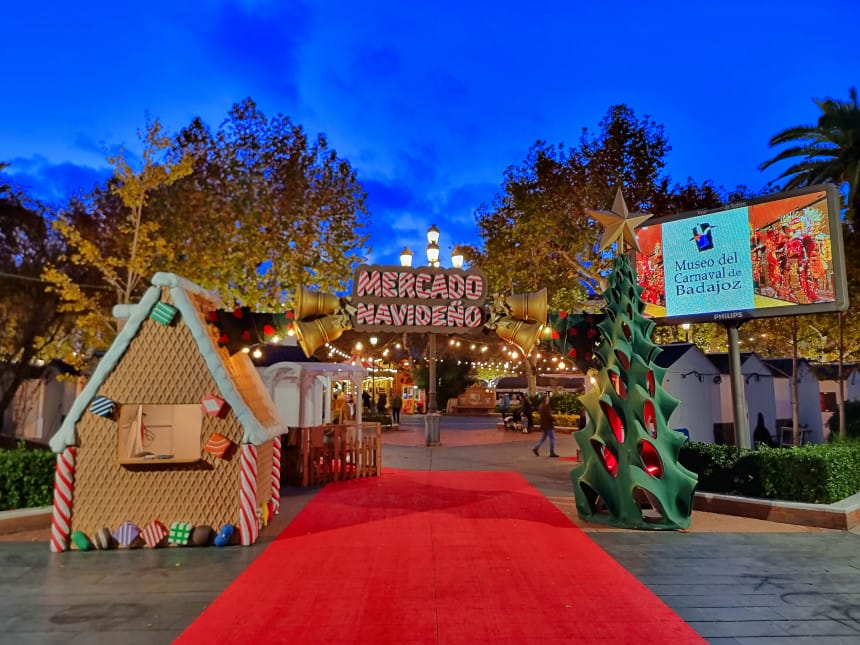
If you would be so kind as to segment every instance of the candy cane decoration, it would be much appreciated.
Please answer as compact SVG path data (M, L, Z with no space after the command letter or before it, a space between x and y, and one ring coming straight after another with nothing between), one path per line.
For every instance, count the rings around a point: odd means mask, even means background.
M258 459L256 446L252 444L242 444L241 459L240 515L241 545L246 546L252 545L256 541L259 530L256 509L256 496Z
M71 513L76 455L76 447L70 446L57 455L57 462L55 474L53 513L50 550L57 553L68 550L71 522Z
M280 491L281 463L281 455L282 437L279 435L273 438L272 451L272 499L271 499L273 514L279 513Z

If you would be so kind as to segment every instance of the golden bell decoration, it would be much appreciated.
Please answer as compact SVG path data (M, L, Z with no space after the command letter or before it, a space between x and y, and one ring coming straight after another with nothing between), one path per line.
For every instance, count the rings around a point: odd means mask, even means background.
M509 311L508 316L517 320L525 321L538 322L544 324L546 321L548 309L547 296L547 289L544 288L539 291L531 294L517 294L506 298L505 303Z
M315 291L301 285L296 292L294 300L294 309L296 321L294 326L298 342L308 359L320 347L340 337L344 330L352 328L351 312L354 311L347 299L341 299L330 293Z
M340 304L338 297L330 293L314 291L304 286L300 286L295 295L294 310L296 319L300 321L334 314L338 311Z
M524 355L528 355L537 342L543 325L540 321L531 323L520 320L515 320L507 318L499 321L496 326L496 333L502 339L515 345Z
M496 294L489 306L489 320L485 325L486 329L495 330L500 338L517 346L524 355L528 355L536 343L547 317L548 308L546 287L534 293L528 294L517 294L506 297L500 294Z
M297 340L305 354L309 359L316 350L326 344L339 338L345 330L350 328L349 318L342 315L330 315L307 321L299 321L294 324Z

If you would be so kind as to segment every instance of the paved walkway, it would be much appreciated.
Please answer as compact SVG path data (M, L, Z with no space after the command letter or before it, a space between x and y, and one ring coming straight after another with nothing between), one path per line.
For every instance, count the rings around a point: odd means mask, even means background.
M816 643L860 643L860 534L817 529L695 511L689 531L632 531L585 523L576 517L569 473L577 449L570 435L559 435L557 449L563 458L534 457L530 449L539 436L495 430L497 417L442 417L440 447L424 447L423 417L404 417L400 429L383 435L383 465L411 469L503 470L520 472L577 525L653 591L711 643ZM257 546L249 548L168 549L50 554L46 529L3 537L0 551L0 643L124 643L169 643L271 542L314 495L317 489L286 489L280 515L264 531ZM541 545L523 544L523 558ZM575 567L577 562L558 562L560 567Z

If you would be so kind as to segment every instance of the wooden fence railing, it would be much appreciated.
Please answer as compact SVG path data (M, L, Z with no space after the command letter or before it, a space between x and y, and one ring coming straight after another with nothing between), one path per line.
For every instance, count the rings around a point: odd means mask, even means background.
M324 425L300 428L291 428L284 438L282 452L282 482L297 486L314 486L340 480L375 476L381 473L381 425L376 423L341 425Z

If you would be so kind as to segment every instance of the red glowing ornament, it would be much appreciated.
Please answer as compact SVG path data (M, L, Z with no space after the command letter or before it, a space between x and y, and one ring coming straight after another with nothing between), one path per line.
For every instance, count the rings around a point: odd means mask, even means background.
M577 349L573 348L568 351L568 356L572 358L575 358L577 354L576 350Z
M285 315L286 318L289 319L293 319L294 317L294 311L292 310L288 310Z
M615 352L616 356L624 369L629 371L630 365L630 361L626 354L616 348Z
M243 318L243 312L241 307L237 307L233 310L232 314L234 317L239 319Z
M554 329L552 329L551 334L552 339L558 339L560 338L560 334Z
M559 313L559 318L564 319L562 318L566 318L567 314L568 313L564 310L560 310Z
M604 466L612 477L617 477L618 473L618 461L612 452L604 445L602 445L600 451L600 455L602 459Z
M604 401L600 401L600 404L618 442L624 443L625 429L622 421L612 406Z
M229 342L229 338L226 334L222 334L219 338L218 340L218 344L222 346L226 346Z
M659 454L654 445L647 441L642 441L639 446L639 451L643 466L646 472L654 478L661 479L663 475L663 466Z
M273 326L268 324L265 324L263 328L264 335L267 336L272 336L275 334L275 330Z
M646 378L648 389L649 395L653 397L655 393L656 384L655 382L655 378L653 370L649 370L647 373Z
M241 339L247 341L251 339L251 334L249 330L244 330L241 335Z

